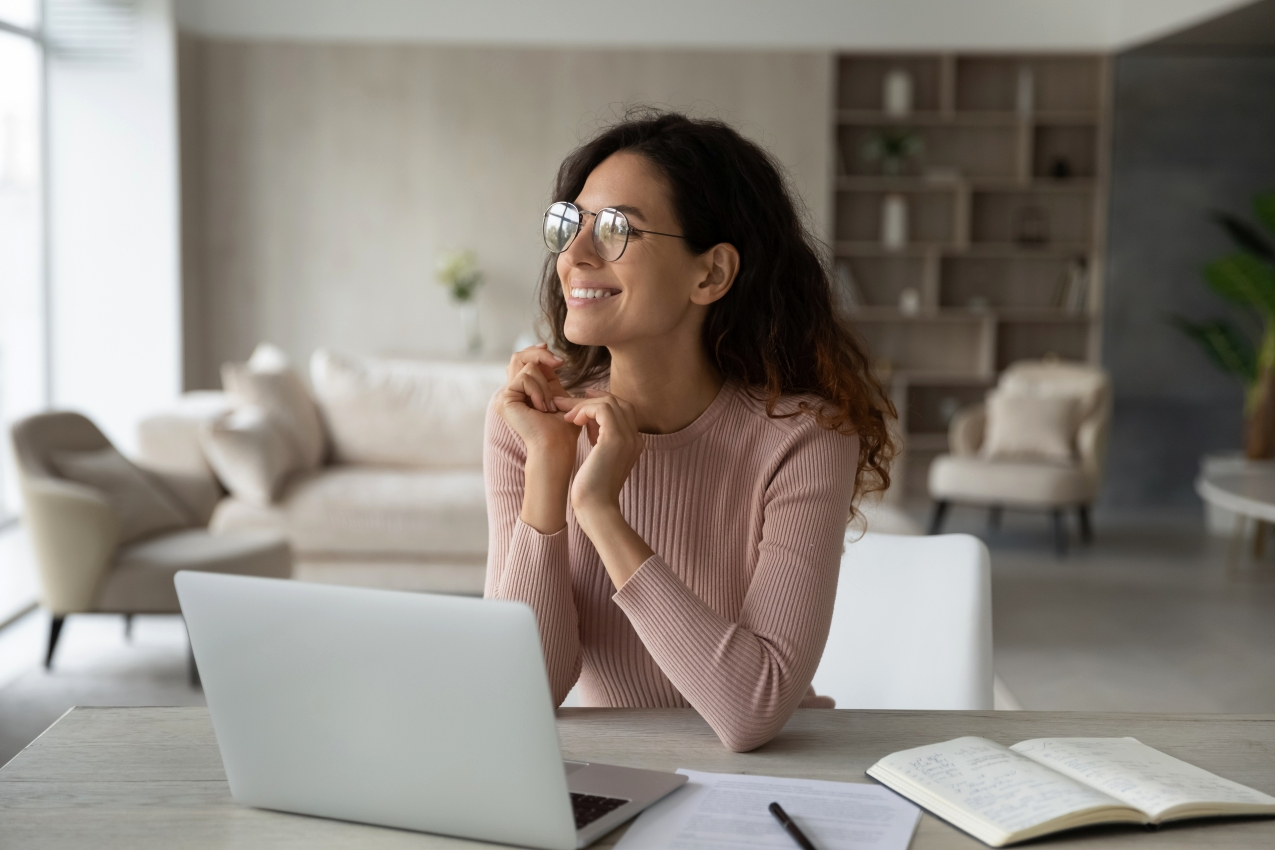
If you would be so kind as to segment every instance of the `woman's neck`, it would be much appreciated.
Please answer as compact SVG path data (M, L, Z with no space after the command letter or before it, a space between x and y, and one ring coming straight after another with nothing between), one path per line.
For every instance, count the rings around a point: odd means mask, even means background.
M707 358L699 341L690 346L660 345L611 348L610 393L634 405L639 431L654 434L666 434L678 431L690 425L713 403L725 380Z

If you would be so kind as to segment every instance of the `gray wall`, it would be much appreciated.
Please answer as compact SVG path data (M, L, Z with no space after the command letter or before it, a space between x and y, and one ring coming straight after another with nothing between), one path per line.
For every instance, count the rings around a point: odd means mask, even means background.
M1200 270L1211 259L1230 251L1230 243L1207 218L1209 210L1222 209L1248 214L1254 193L1275 187L1275 54L1184 46L1144 50L1120 56L1115 63L1114 125L1103 358L1113 377L1116 403L1104 503L1115 506L1199 503L1191 489L1201 453L1241 448L1241 392L1238 383L1215 368L1193 342L1165 323L1165 311L1176 311L1196 318L1230 313L1228 305L1205 287Z
M432 273L440 250L475 249L488 281L478 297L489 357L506 359L515 338L534 324L533 293L544 253L538 226L562 155L632 102L650 102L726 119L769 148L788 169L794 188L804 196L815 232L824 232L829 205L831 61L827 53L790 52L537 49L226 41L185 36L181 43L187 387L217 386L220 362L245 357L259 340L273 341L303 363L315 347L328 346L364 353L445 356L463 349L460 320Z

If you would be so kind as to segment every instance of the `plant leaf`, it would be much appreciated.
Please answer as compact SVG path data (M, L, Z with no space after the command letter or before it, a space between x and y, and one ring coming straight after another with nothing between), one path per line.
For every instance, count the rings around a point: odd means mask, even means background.
M1239 248L1271 262L1275 262L1275 249L1262 233L1249 223L1229 213L1223 212L1215 212L1212 217L1227 233Z
M1251 254L1239 252L1207 264L1204 272L1210 286L1216 293L1241 306L1255 309L1264 316L1275 319L1275 268Z
M1275 235L1275 191L1269 191L1258 194L1254 200L1254 210L1259 220L1271 234Z
M1213 362L1224 371L1240 379L1247 386L1257 379L1256 356L1251 342L1233 323L1218 319L1195 322L1177 314L1169 314L1169 321L1200 344Z

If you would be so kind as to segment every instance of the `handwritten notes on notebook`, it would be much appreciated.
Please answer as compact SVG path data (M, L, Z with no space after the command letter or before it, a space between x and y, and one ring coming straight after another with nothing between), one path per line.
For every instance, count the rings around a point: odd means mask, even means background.
M1275 802L1267 795L1172 757L1129 737L1119 738L1057 738L1025 741L1010 747L1015 751L1068 777L1100 790L1147 815L1150 821L1158 821L1176 808L1195 807L1225 813L1229 804L1268 806Z
M890 754L868 769L868 775L991 846L998 847L1066 829L1100 823L1157 823L1180 818L1231 815L1275 815L1275 798L1216 775L1147 746L1132 738L1045 738L1026 741L1007 747L983 738L965 737Z
M616 850L714 850L745 848L749 850L793 850L796 844L767 810L769 803L778 801L819 850L906 850L921 815L918 808L887 789L873 785L746 775L705 773L683 769L678 771L690 778L686 785L641 814L618 844Z

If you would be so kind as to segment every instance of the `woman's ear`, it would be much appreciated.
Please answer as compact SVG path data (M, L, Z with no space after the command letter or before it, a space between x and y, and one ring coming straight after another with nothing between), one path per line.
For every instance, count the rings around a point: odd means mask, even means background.
M740 262L739 253L735 247L728 243L720 243L712 248L703 255L708 267L706 276L696 286L691 295L691 302L705 306L722 298L731 288L738 272Z

